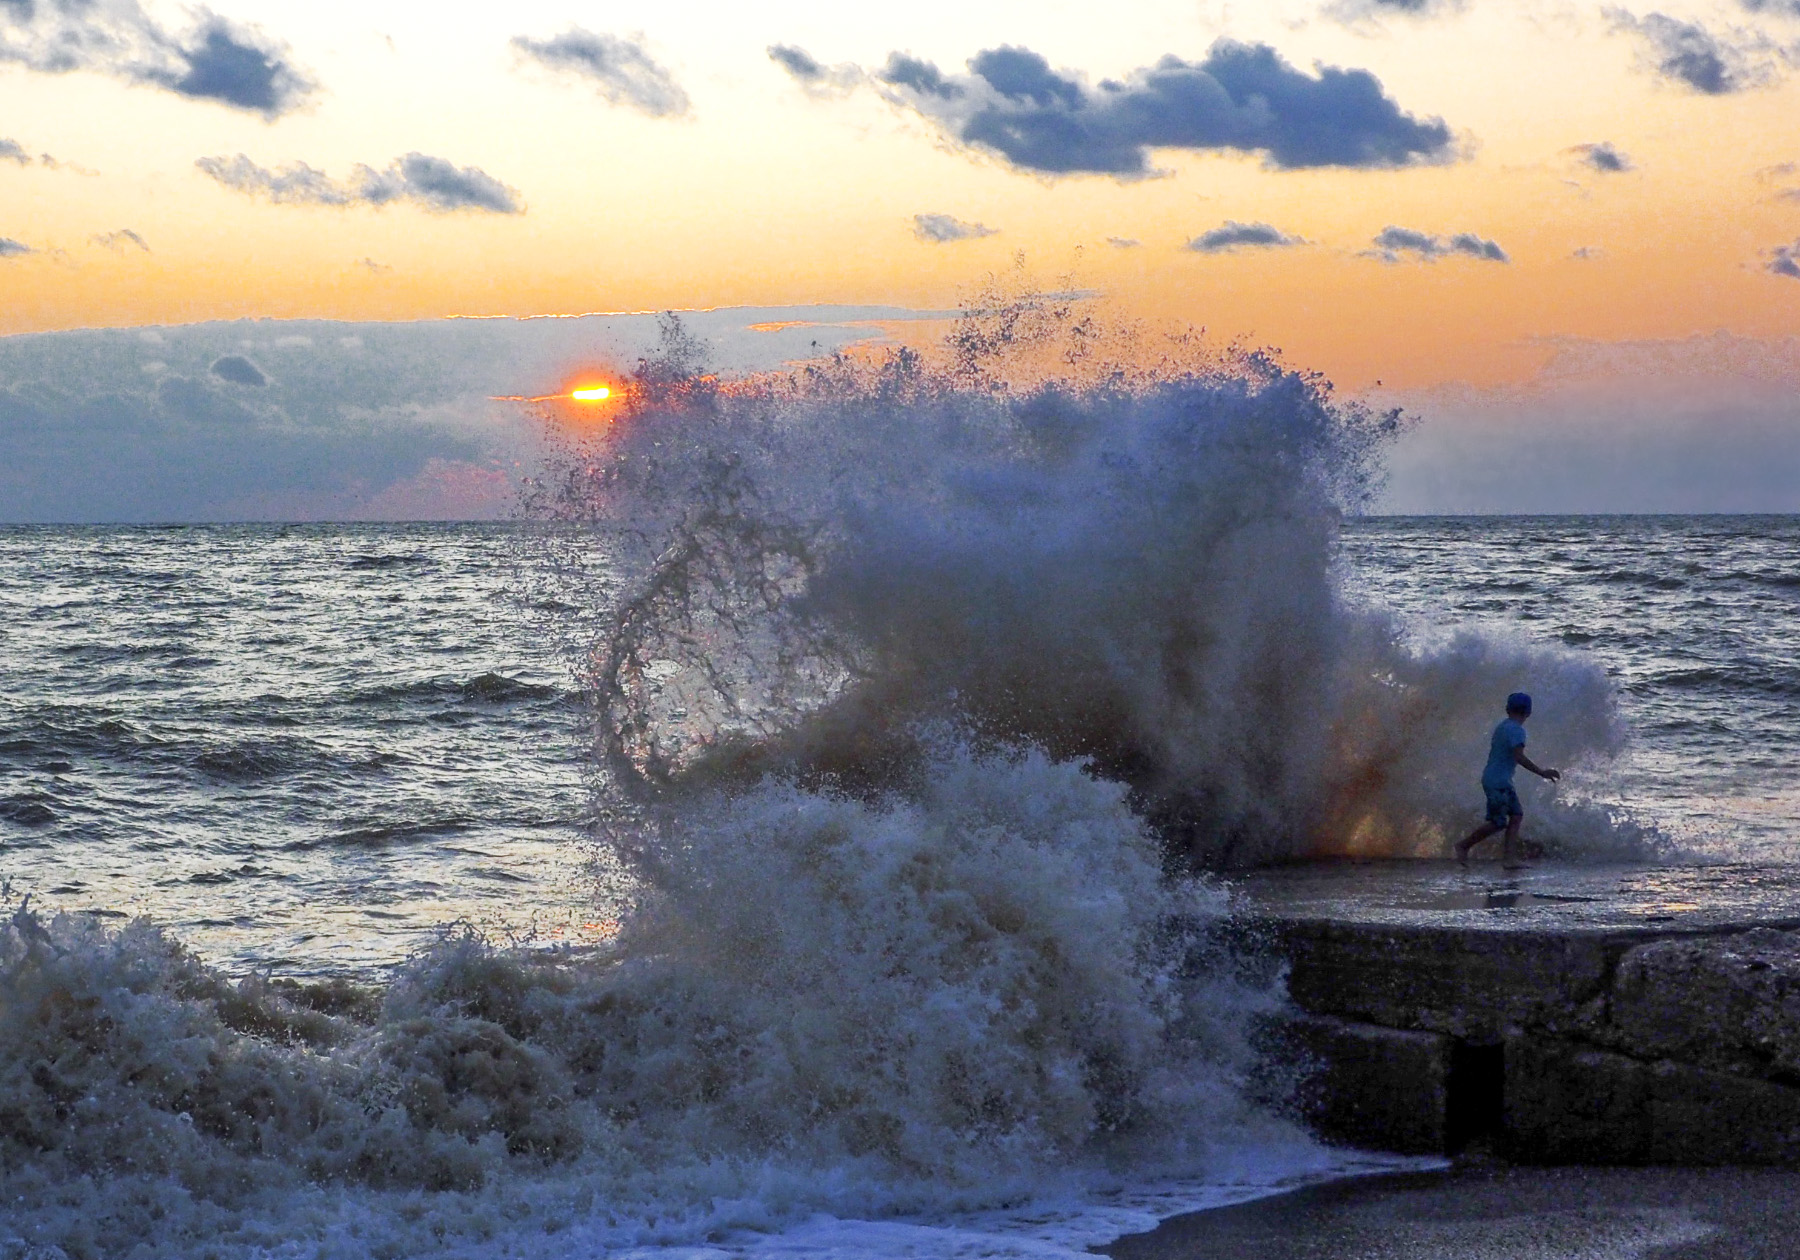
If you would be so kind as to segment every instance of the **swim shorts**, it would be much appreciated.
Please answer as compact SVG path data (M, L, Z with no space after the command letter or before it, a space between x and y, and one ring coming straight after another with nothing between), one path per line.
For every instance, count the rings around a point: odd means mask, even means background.
M1483 785L1486 798L1486 821L1497 827L1506 827L1512 817L1522 817L1523 810L1515 789L1510 785L1500 788L1490 788Z

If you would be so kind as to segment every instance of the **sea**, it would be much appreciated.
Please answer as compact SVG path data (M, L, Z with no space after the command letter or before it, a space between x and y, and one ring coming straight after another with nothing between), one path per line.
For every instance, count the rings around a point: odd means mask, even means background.
M587 834L592 731L574 661L531 604L519 524L400 524L0 528L0 654L8 684L0 696L0 876L39 904L112 918L149 916L229 972L377 976L458 923L547 943L599 940L618 908L595 900L612 882ZM1779 864L1800 860L1800 517L1366 517L1346 523L1340 542L1344 588L1430 632L1469 626L1561 646L1595 661L1615 683L1631 741L1606 767L1613 796L1697 854Z
M557 505L505 523L4 527L0 537L0 1105L0 1256L941 1257L1073 1255L1171 1215L1413 1162L1321 1145L1287 1114L1253 1028L1281 1004L1280 980L1233 935L1231 871L1261 861L1364 854L1432 856L1479 818L1481 753L1508 691L1533 690L1532 756L1571 773L1526 804L1550 862L1790 862L1799 815L1800 517L1395 518L1344 513L1342 479L1316 475L1359 458L1369 418L1314 408L1300 384L1215 378L1033 403L932 394L843 439L843 410L889 404L891 379L733 399L661 397L602 460L571 460ZM1184 818L1181 853L1145 817ZM1290 384L1300 401L1247 409Z

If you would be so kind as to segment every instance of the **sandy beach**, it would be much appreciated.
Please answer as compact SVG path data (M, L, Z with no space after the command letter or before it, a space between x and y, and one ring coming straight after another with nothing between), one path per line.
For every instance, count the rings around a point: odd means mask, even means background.
M1441 1172L1360 1178L1233 1207L1171 1219L1154 1231L1122 1239L1102 1250L1117 1260L1548 1260L1778 1260L1800 1256L1800 1171L1756 1168L1531 1168L1475 1162Z

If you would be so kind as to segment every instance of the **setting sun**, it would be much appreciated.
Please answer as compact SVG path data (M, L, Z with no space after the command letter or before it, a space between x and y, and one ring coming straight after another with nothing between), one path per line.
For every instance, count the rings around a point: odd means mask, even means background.
M592 386L588 387L577 388L571 391L569 397L576 401L587 402L602 401L608 399L611 395L611 389L606 386Z

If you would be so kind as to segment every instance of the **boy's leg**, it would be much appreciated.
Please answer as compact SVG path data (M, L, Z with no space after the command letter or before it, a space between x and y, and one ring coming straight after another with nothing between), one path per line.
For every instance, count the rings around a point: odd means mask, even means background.
M1503 829L1499 826L1490 822L1484 822L1466 837L1454 845L1457 862L1466 864L1469 852L1476 845Z
M1511 815L1505 828L1502 850L1502 867L1515 868L1523 866L1522 851L1519 846L1519 836L1523 817L1522 813Z

